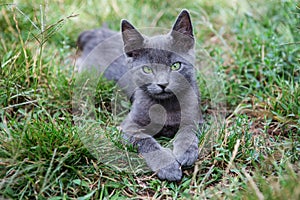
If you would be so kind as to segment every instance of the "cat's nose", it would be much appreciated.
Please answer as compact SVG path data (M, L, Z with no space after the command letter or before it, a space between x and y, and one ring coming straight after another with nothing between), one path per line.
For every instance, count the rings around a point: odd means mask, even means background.
M164 90L167 86L168 84L168 82L162 82L157 84L160 88Z

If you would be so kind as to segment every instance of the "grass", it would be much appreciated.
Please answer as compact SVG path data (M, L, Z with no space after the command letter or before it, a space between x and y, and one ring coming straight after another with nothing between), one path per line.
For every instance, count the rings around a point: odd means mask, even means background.
M88 1L81 3L75 1L31 2L24 0L16 4L1 4L0 25L1 32L0 47L0 198L21 199L177 199L300 199L300 128L300 90L299 86L300 70L300 37L299 33L300 5L297 1L235 1L229 2L217 0L205 1L150 1ZM105 23L114 30L119 30L120 19L125 18L138 27L170 27L181 8L188 8L191 13L197 41L197 58L199 69L199 85L202 95L202 107L205 123L201 140L199 161L191 168L184 170L184 177L180 183L172 183L158 180L153 174L141 166L138 157L131 167L137 170L145 169L143 172L121 169L119 163L112 162L108 164L94 151L87 146L81 134L87 133L83 125L74 123L72 108L72 99L78 78L74 69L74 60L76 52L76 39L81 31L98 27ZM118 140L117 120L112 117L108 104L103 103L114 97L115 87L110 83L105 83L101 78L97 90L98 107L94 111L96 120L92 121L97 133L102 133L112 140ZM102 148L113 148L101 140L95 140L93 144ZM125 107L129 105L123 102Z

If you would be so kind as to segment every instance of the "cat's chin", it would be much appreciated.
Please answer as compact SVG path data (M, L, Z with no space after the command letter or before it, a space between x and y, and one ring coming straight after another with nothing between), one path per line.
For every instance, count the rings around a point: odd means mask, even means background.
M161 93L155 94L149 93L149 94L152 98L160 100L164 100L169 99L174 97L174 94L169 92L163 92Z

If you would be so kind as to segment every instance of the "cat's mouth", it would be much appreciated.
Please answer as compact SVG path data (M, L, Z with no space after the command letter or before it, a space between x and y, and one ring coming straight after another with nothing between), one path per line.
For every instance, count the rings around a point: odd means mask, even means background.
M148 86L144 86L143 89L147 94L153 98L158 99L162 99L160 100L167 99L173 97L174 97L174 93L169 89L167 88L155 87L152 85L146 85Z
M153 98L160 99L166 99L170 98L174 96L174 93L170 92L162 91L158 93L150 93L150 94Z

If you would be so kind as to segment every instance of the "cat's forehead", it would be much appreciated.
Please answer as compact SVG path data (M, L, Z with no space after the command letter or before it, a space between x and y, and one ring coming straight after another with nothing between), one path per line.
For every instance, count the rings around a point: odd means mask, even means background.
M144 45L145 48L158 49L172 51L172 39L170 35L156 35L158 36L146 37L145 36Z
M144 42L143 47L146 49L150 49L155 50L151 52L154 53L156 53L158 57L165 56L167 55L164 53L160 55L159 54L161 53L158 52L170 52L166 54L170 55L167 57L174 57L180 56L184 58L190 62L190 63L194 63L194 49L190 49L186 51L183 51L179 48L174 45L176 42L173 37L169 34L165 34L163 35L158 35L150 37L144 36ZM186 36L182 37L185 38L185 37ZM159 51L154 51L157 50Z

